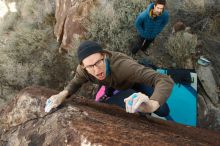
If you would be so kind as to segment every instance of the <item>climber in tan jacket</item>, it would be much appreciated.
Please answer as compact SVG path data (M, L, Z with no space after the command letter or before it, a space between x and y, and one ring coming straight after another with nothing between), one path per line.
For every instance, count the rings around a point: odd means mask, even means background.
M104 85L116 89L121 90L132 89L133 86L137 84L143 84L154 88L153 94L149 97L143 93L138 92L134 95L132 95L125 99L126 109L127 112L132 113L138 111L146 113L150 113L154 112L164 105L170 94L174 83L171 78L166 75L160 74L150 68L144 66L140 64L135 61L130 57L122 53L103 50L101 46L95 42L91 41L85 41L81 43L77 51L78 58L79 64L76 70L74 78L70 82L65 89L58 94L52 96L47 100L46 104L45 111L48 112L53 108L55 108L63 102L67 96L74 94L83 84L89 81L93 83Z

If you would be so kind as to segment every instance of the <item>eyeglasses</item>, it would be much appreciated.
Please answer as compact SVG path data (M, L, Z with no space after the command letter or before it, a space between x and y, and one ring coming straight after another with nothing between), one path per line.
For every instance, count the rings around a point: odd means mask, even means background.
M92 65L85 66L84 68L88 71L93 72L94 70L94 68L95 66L99 68L104 64L104 58L101 59L97 61L97 62Z

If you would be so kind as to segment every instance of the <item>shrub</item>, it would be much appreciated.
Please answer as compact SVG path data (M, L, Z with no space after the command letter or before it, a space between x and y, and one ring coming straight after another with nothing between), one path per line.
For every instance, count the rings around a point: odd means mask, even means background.
M209 19L208 23L207 24L207 28L206 32L210 34L211 35L212 35L216 36L220 34L220 14L217 14L217 15L212 18L214 19Z
M171 1L172 4L176 6L174 8L178 10L181 10L186 11L192 13L196 13L194 12L199 13L204 13L205 9L205 5L203 1L202 3L201 0L190 1L188 0L183 0L179 1L173 1L173 2Z
M12 31L16 25L17 22L20 17L18 13L10 13L5 16L5 20L1 22L0 23L0 34L7 33L5 32Z
M0 32L0 78L1 92L3 89L4 96L8 96L11 91L15 92L27 86L34 85L34 84L41 85L60 90L64 85L70 78L70 73L75 65L74 63L75 59L65 57L58 53L58 43L57 43L53 33L53 27L55 20L54 11L50 11L46 10L44 1L28 0L24 0L20 1L16 1L16 5L18 9L17 15L8 14L5 18L6 21L2 21L1 26L6 26L7 25L14 29L8 29L4 32ZM19 19L15 21L11 21L15 16L19 16Z
M91 12L89 17L89 21L85 22L86 28L88 28L88 32L86 36L86 39L94 40L97 41L105 47L105 49L117 51L120 51L128 54L128 50L132 44L132 43L135 39L137 35L136 31L134 27L134 23L136 18L139 13L146 9L147 4L146 1L138 0L126 1L128 0L112 0L112 1L100 7L95 9Z
M55 88L61 88L60 84L65 80L70 72L67 68L70 68L69 64L65 58L58 54L58 45L55 40L50 40L53 36L53 32L52 28L46 28L42 30L31 28L33 29L23 28L23 27L15 32L11 33L10 39L7 44L3 50L3 53L8 55L3 58L2 62L5 62L1 65L4 69L4 74L5 78L10 85L19 89L21 89L27 86L34 84L43 85Z
M167 43L166 42L165 46L168 50L169 54L173 57L173 59L176 63L178 67L185 68L185 67L187 60L192 58L192 54L196 53L195 52L195 48L197 44L197 36L195 35L193 35L187 32L179 32L174 35L170 36Z

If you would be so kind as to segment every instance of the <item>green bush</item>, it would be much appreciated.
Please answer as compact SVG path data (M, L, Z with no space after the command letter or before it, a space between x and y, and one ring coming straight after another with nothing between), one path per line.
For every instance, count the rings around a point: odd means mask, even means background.
M169 37L168 41L165 45L165 46L168 50L169 54L173 57L174 62L176 62L178 68L179 67L184 68L186 64L187 60L192 58L192 54L196 53L195 52L195 50L197 43L197 36L189 33L187 32L177 32L177 33Z
M131 48L132 44L135 40L137 35L134 25L135 20L138 14L144 10L147 6L147 1L137 0L128 1L126 0L112 0L112 1L107 3L107 4L95 9L91 12L89 17L89 21L85 22L86 28L88 28L88 32L86 36L86 39L94 40L97 41L103 45L105 49L124 52L125 53L129 54L129 48Z

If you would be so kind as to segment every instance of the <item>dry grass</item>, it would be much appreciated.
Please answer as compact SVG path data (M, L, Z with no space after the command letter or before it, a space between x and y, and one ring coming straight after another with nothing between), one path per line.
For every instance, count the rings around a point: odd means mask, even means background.
M179 32L169 37L168 41L165 46L168 50L169 54L173 57L174 62L176 62L177 66L177 67L184 68L186 68L185 67L187 60L192 58L192 54L196 53L195 52L195 50L197 43L197 36L195 35L190 34L186 32Z
M101 43L105 48L109 50L120 51L128 54L130 52L129 49L132 44L132 43L136 38L137 34L134 25L135 20L138 14L143 11L146 7L148 3L141 1L143 0L137 0L129 1L125 0L117 1L119 0L114 0L105 5L97 9L92 12L86 26L88 28L88 32L86 38L86 39L95 40Z
M18 13L9 13L2 22L1 25L3 29L0 32L0 82L2 86L0 86L1 90L3 90L3 96L8 96L9 92L19 90L27 86L36 84L41 85L60 90L63 89L64 84L70 79L70 75L71 70L75 65L75 59L71 59L64 57L58 53L58 43L57 43L53 33L53 27L55 22L54 11L49 10L47 9L51 7L45 7L45 1L27 0L16 1L16 5L18 9Z

